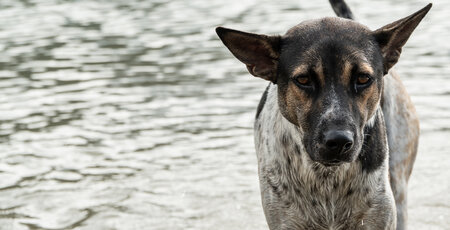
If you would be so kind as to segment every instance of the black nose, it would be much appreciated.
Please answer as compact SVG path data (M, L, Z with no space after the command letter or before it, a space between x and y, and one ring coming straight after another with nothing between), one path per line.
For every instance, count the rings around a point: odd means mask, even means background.
M331 151L339 153L343 153L349 150L353 145L353 133L349 131L333 130L334 131L329 131L325 133L324 138L325 144L327 149Z

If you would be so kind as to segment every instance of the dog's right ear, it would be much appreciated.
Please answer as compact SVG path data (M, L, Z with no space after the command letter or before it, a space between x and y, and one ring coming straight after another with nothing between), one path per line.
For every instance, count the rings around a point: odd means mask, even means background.
M217 27L216 32L222 41L235 57L246 65L249 72L253 75L275 83L276 83L278 62L280 50L280 36L271 36L248 33L221 27Z
M398 60L403 47L410 36L414 30L428 12L432 6L431 2L430 4L413 14L409 16L394 22L383 27L373 32L375 38L380 46L382 53L384 61L384 74L387 74L390 68L397 63Z

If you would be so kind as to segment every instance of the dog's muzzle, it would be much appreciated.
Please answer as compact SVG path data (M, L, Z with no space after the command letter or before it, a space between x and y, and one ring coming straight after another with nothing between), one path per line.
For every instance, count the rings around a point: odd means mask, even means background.
M325 165L336 165L345 162L349 162L353 159L350 153L352 148L354 145L354 136L353 132L346 130L331 130L325 132L323 138L323 142L320 149L320 154L321 162Z

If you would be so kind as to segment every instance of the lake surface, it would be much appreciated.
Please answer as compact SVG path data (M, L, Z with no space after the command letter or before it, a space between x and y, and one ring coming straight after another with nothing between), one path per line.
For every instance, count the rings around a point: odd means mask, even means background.
M214 28L220 25L257 33L281 34L302 20L334 15L327 1L271 1L241 0L219 1L193 0L55 1L4 1L0 5L0 230L23 229L79 229L267 229L260 201L256 156L254 151L252 126L256 105L267 83L250 76L242 65L224 47L215 35ZM396 68L412 96L421 119L422 134L418 156L409 187L409 229L447 229L450 224L450 41L450 0L436 0L432 10L410 39ZM417 11L429 2L420 0L399 0L361 1L351 0L350 4L359 21L374 29Z

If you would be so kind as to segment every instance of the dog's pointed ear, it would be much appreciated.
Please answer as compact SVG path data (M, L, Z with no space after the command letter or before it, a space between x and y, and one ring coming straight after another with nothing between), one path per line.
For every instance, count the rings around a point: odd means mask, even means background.
M280 50L280 36L271 36L248 33L221 27L217 27L216 32L222 41L235 57L246 65L249 72L253 75L275 83L276 83L278 62Z
M397 62L400 56L401 51L406 42L414 30L428 12L432 6L431 2L430 4L413 14L409 16L394 22L374 31L373 34L381 49L384 61L384 74L387 74L390 68L394 66Z

